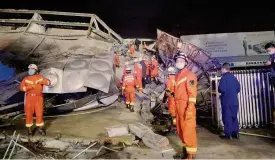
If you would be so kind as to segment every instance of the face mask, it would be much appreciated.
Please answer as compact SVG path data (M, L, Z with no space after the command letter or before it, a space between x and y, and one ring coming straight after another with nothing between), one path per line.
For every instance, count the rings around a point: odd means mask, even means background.
M176 66L178 69L183 69L185 67L185 63L179 62L178 63L177 61Z
M266 52L270 55L275 54L272 52Z
M30 76L35 74L35 70L29 70L28 73Z

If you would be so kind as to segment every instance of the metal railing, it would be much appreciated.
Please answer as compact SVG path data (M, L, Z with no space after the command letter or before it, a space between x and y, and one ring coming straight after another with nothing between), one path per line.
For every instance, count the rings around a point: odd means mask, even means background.
M35 14L44 15L69 16L86 17L90 18L90 22L88 23L71 22L53 21L42 20L28 19L0 19L0 23L12 23L29 24L27 25L28 27L22 32L26 32L29 33L29 26L32 24L40 24L57 25L62 26L83 27L88 27L87 32L87 37L89 37L91 33L92 32L93 32L101 36L106 39L116 41L122 43L123 39L115 32L102 21L97 15L93 14L82 13L66 12L51 11L33 10L24 10L4 9L0 9L0 13L15 14L33 14L33 17ZM106 33L100 29L99 24L103 27L103 29L107 31L107 33ZM45 35L47 35L46 32ZM92 26L94 25L95 27Z

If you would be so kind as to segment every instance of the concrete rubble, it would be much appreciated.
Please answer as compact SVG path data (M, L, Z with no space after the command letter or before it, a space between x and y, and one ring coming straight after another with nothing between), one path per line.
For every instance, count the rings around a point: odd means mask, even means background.
M128 129L124 126L108 126L110 127L105 127L105 128L107 132L109 137L113 137L124 136L129 134L128 131Z
M142 124L143 123L135 122L137 123L129 124L130 133L134 134L135 135L139 138L142 138L145 134L150 133L154 133L150 128Z
M129 128L131 132L141 139L146 146L150 148L158 151L162 151L166 150L171 149L169 146L169 140L165 137L158 134L155 134L150 128L146 126L141 123L135 123L133 124L129 124Z
M50 140L52 141L47 141L43 142L43 146L47 148L57 148L61 150L62 151L66 150L70 145L71 144L67 142L63 142L59 140Z

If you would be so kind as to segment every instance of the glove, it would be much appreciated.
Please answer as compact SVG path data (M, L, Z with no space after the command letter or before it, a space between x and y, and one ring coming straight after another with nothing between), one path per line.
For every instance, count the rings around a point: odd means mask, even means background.
M173 118L172 122L173 120L173 125L176 125L176 117L171 117Z
M171 91L171 96L174 97L174 93L172 92Z

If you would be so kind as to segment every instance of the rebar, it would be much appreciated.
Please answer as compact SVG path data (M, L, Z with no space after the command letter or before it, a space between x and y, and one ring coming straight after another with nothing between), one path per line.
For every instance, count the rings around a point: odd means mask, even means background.
M18 140L20 136L20 134L18 134L15 142L14 143L14 145L8 159L10 159L12 155ZM13 143L13 140L11 140L12 141Z
M10 141L9 145L3 157L3 160L4 160L6 156L11 145L12 141ZM14 131L12 138L13 139L15 135L16 131Z

